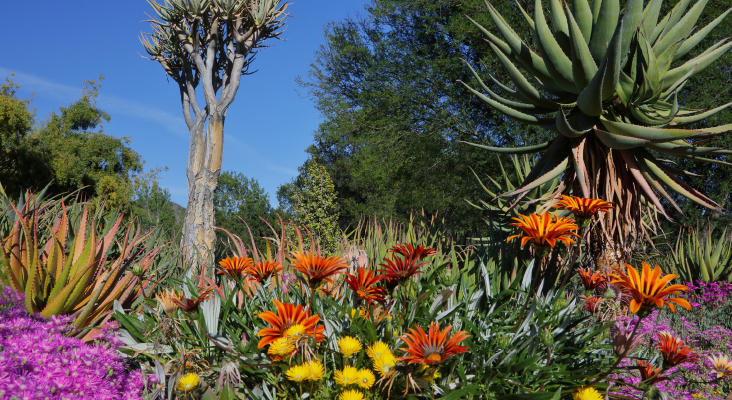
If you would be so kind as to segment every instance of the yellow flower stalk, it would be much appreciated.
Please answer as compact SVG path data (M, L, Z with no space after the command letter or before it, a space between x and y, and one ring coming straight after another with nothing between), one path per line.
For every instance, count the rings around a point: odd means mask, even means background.
M375 381L375 376L371 370L366 369L362 369L358 371L358 381L357 383L360 388L366 389L370 389L374 385Z
M350 366L346 366L343 370L338 370L335 372L334 379L339 386L346 386L359 383L359 371L354 367Z
M288 369L286 373L287 378L292 381L297 382L301 382L307 379L311 376L310 366L306 364L302 364L304 365L293 366Z
M342 338L337 341L340 353L347 357L351 357L354 354L358 353L362 349L362 345L355 337L347 336Z
M177 383L176 388L181 391L187 392L191 391L199 385L199 376L195 373L191 372L184 375L179 378Z
M572 394L573 400L604 400L603 396L595 389L592 387L582 387L576 392Z
M339 400L363 400L364 398L363 394L360 391L356 390L350 390L342 392L338 399Z

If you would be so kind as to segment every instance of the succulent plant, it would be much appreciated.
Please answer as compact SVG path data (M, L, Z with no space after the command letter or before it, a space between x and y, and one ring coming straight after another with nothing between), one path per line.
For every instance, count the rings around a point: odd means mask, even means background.
M729 107L732 103L707 111L694 110L679 105L678 94L691 77L710 65L732 46L726 38L690 59L685 58L730 11L726 12L701 29L693 29L708 0L700 0L690 7L691 0L680 0L671 11L659 20L663 0L652 0L644 7L644 0L628 0L621 10L620 0L596 0L592 9L587 0L549 0L550 24L544 14L544 3L540 0L535 0L533 18L517 3L534 36L530 41L521 39L489 2L488 10L502 38L473 21L484 34L511 78L512 85L505 84L489 75L493 88L500 88L500 95L493 91L474 69L481 91L465 85L486 103L506 116L520 123L538 126L558 133L552 141L515 148L488 147L492 151L517 154L544 153L520 186L502 195L521 198L534 189L561 176L556 194L570 192L579 196L613 201L618 207L603 220L603 229L621 246L647 235L642 216L644 211L655 210L667 216L662 200L681 211L669 190L711 209L719 210L720 206L704 194L688 185L681 177L689 173L673 166L658 155L669 155L702 162L723 163L716 156L732 154L728 149L696 146L692 140L712 138L732 129L730 125L699 129L683 129Z
M10 229L0 229L0 284L7 284L25 295L25 305L27 310L47 318L56 315L73 315L75 325L81 328L100 322L116 300L122 303L138 296L146 284L131 272L133 263L137 263L140 276L144 274L160 249L151 249L144 245L145 238L131 221L126 229L120 229L124 215L109 217L106 222L102 216L89 212L88 203L73 202L68 206L61 200L42 201L42 196L34 196L29 193L14 205L0 187L0 224Z
M732 237L725 232L714 241L712 237L712 228L704 235L698 227L688 229L684 234L683 229L678 236L672 256L672 264L677 274L685 281L692 282L699 280L710 282L724 281L732 283Z

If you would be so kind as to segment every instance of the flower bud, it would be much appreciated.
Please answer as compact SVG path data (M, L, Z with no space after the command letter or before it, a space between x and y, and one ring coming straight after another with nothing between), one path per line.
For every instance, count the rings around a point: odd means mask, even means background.
M131 269L132 274L135 276L140 277L143 275L144 271L143 267L139 264L134 264Z
M552 332L547 328L545 328L541 331L539 336L543 343L546 347L551 348L554 344L554 337L553 332Z

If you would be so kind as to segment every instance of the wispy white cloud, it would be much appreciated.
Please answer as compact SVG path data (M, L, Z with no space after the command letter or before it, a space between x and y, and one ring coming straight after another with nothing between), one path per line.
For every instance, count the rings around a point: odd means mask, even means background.
M9 77L12 72L14 74L13 81L25 89L29 89L35 92L41 92L45 96L51 97L57 99L68 101L79 97L81 90L79 87L73 87L66 85L52 82L33 75L21 72L13 71L0 67L0 76L5 77Z
M263 156L252 147L241 140L225 133L225 143L232 144L240 149L248 156L255 159L257 163L267 169L294 177L298 175L298 171L290 168L283 167L274 163L268 158Z
M182 117L156 107L113 95L107 94L102 90L98 99L98 106L114 116L123 116L151 121L163 126L170 132L181 137L188 137L186 125ZM10 76L10 72L14 74L13 80L23 88L31 90L44 96L59 100L65 103L69 103L79 98L81 94L81 87L62 84L50 81L35 75L10 70L0 67L0 76Z

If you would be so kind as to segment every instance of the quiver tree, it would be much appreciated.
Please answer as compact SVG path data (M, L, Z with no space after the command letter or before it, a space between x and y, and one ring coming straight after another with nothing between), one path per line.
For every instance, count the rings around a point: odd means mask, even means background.
M158 18L151 19L152 33L142 35L141 41L151 59L159 62L169 77L178 84L184 118L190 134L190 141L186 173L188 182L188 203L183 227L182 244L189 257L196 257L197 253L205 254L213 250L215 241L214 220L214 194L222 164L224 122L227 109L233 102L240 85L241 76L247 74L254 55L267 39L279 37L286 17L287 0L165 0L164 5L148 0ZM205 105L199 106L196 95L200 84Z
M690 129L684 127L700 122L732 105L727 104L711 110L693 110L680 105L678 94L689 79L710 65L732 47L726 38L701 52L694 48L729 14L730 9L702 28L695 26L708 0L700 0L690 7L691 0L680 0L665 16L661 17L662 0L628 0L622 9L619 0L595 0L593 9L586 0L548 0L551 22L547 22L541 0L535 0L533 16L517 5L534 37L527 41L519 37L489 2L488 9L500 36L472 21L484 34L511 78L513 85L507 85L490 76L486 81L473 69L483 91L470 89L490 106L519 123L543 127L557 134L550 142L516 148L487 148L493 151L517 154L543 153L519 187L502 196L515 196L516 203L533 189L554 179L562 179L553 198L562 193L611 201L617 206L612 213L602 217L593 231L594 243L606 244L595 253L611 264L629 260L629 252L653 224L653 217L643 221L644 210L667 215L664 204L681 211L674 199L681 196L720 212L720 206L684 181L683 176L691 173L677 168L664 158L669 155L696 161L727 164L720 156L732 155L732 151L699 144L732 129L731 125Z

